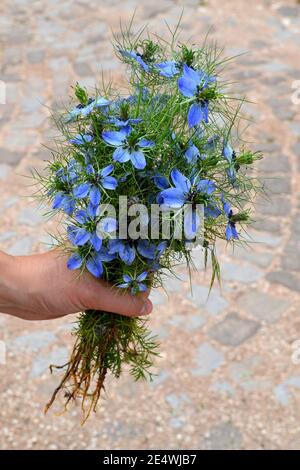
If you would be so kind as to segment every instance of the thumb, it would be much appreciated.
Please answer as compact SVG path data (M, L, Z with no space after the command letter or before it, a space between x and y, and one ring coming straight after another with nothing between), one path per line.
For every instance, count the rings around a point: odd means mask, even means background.
M90 309L101 310L109 312L116 313L127 316L136 316L147 315L151 313L153 307L152 302L148 299L149 291L136 295L132 295L128 292L114 287L103 281L97 281L89 276L85 284L83 297L82 301L85 309Z

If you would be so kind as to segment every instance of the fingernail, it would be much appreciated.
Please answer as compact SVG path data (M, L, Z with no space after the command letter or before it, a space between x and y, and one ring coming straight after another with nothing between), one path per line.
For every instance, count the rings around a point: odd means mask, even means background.
M142 315L146 315L150 314L153 308L152 303L151 301L147 299L144 304L140 313Z

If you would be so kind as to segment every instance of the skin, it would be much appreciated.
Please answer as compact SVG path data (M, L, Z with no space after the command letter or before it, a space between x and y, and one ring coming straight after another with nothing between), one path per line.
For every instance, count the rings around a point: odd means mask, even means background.
M148 298L149 292L142 293L137 296L133 296L129 293L113 287L104 281L98 280L88 273L78 276L78 271L70 271L66 266L66 256L57 249L43 254L16 257L0 252L0 312L8 314L27 320L47 320L57 318L89 309L101 310L128 316L148 315L152 310L152 303Z

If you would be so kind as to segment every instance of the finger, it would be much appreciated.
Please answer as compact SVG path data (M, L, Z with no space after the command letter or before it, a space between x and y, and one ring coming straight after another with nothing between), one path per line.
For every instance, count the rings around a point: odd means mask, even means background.
M152 303L148 298L150 291L134 296L127 292L113 287L105 283L95 282L92 289L89 287L88 297L86 300L88 304L86 308L111 312L127 316L138 316L147 315L151 313L153 307Z

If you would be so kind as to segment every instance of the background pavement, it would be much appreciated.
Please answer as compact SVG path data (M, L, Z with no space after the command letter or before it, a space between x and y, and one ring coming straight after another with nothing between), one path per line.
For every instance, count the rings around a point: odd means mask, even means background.
M236 89L258 104L245 108L257 123L246 133L253 147L263 151L267 157L258 166L272 192L271 203L259 202L256 229L251 234L255 241L249 250L232 251L221 246L223 286L221 291L216 287L206 303L209 274L203 274L200 256L196 261L200 270L194 277L194 296L190 294L187 272L179 269L181 280L169 280L166 287L169 298L162 292L153 293L155 308L150 327L160 336L162 357L157 363L157 377L152 384L134 384L126 372L119 381L108 381L106 402L84 427L80 428L80 409L75 407L67 414L58 417L52 412L45 417L41 411L58 379L49 377L48 364L64 361L72 344L70 333L74 317L34 324L0 314L0 339L7 343L7 365L0 365L1 449L156 449L160 448L181 449L300 449L300 354L292 348L300 337L300 240L300 201L299 194L300 166L300 105L292 104L293 82L300 79L300 4L295 1L245 0L159 1L51 0L0 0L0 79L6 83L7 103L0 106L0 248L14 254L26 254L47 249L52 223L44 221L31 196L34 189L28 176L33 167L42 169L50 153L42 145L50 142L55 133L48 118L48 107L63 102L70 93L70 85L77 81L91 87L103 71L106 76L122 83L124 70L111 58L110 29L118 30L119 19L128 20L138 3L137 24L149 22L152 30L163 34L165 18L171 26L177 22L184 2L185 13L182 25L186 37L191 36L194 42L201 42L206 31L211 27L211 36L224 46L228 55L249 51L227 69L227 79L238 81Z

